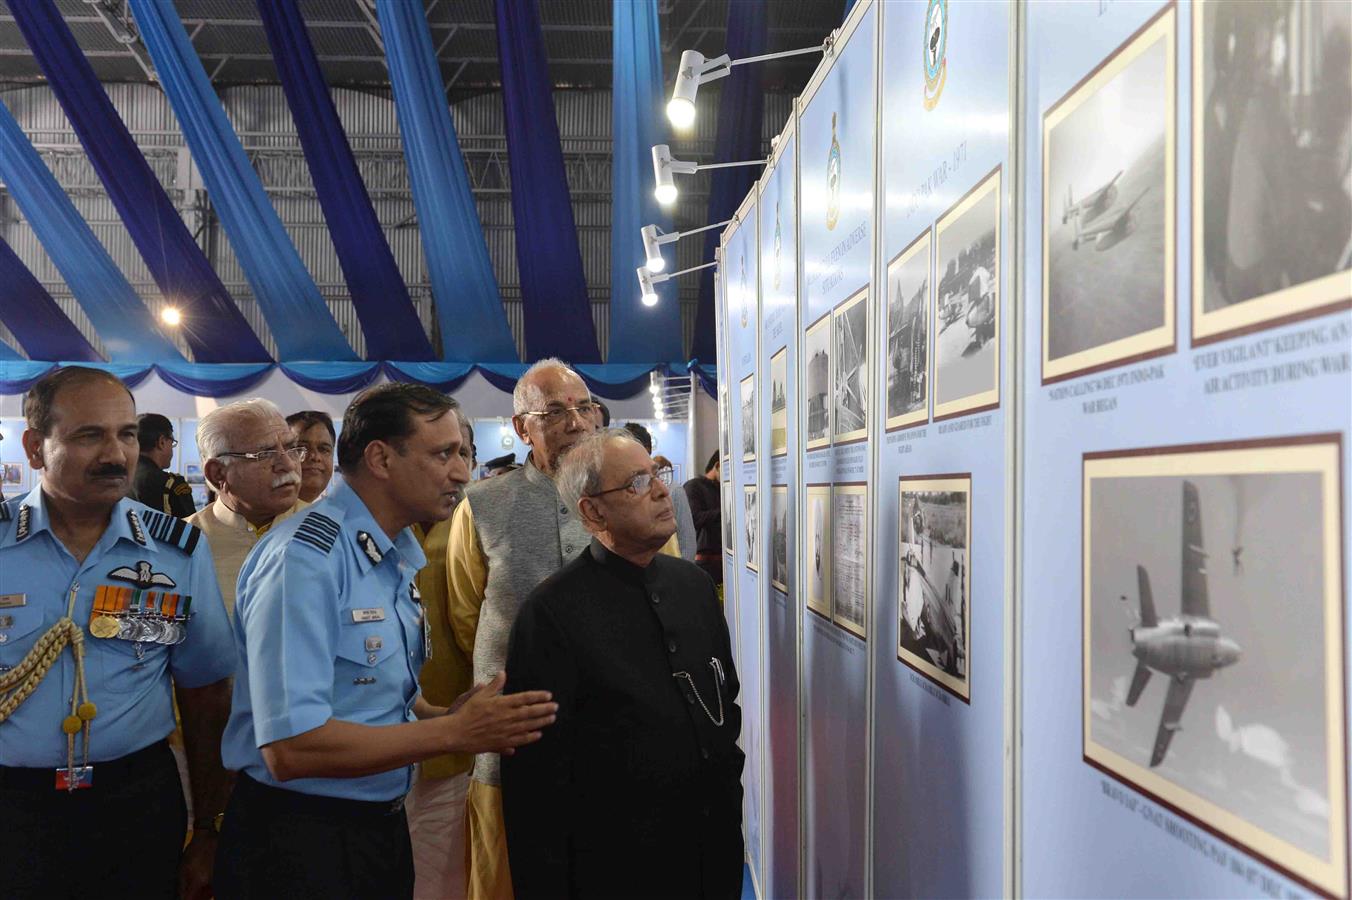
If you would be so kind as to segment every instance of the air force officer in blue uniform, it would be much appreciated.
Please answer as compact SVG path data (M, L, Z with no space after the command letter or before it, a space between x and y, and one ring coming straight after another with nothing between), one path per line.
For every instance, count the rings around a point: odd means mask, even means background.
M219 753L235 656L209 550L196 528L125 497L138 460L137 420L133 398L123 383L105 371L67 366L43 378L25 395L23 448L42 481L32 492L0 505L0 878L0 893L6 897L200 897L209 884L215 846L214 816L224 808L225 779ZM186 812L179 772L166 738L175 730L174 691L182 716L197 822L185 851Z
M411 785L413 763L449 752L500 752L536 740L557 709L543 690L502 697L503 676L469 691L450 708L432 706L420 695L418 677L427 649L426 620L414 578L426 561L408 525L447 518L457 492L470 477L460 453L461 431L453 399L417 385L386 384L360 394L346 412L337 451L345 482L304 513L279 524L256 546L239 575L234 631L240 666L223 750L226 767L240 772L224 825L214 887L222 899L261 897L410 897L413 889L412 855L402 802Z

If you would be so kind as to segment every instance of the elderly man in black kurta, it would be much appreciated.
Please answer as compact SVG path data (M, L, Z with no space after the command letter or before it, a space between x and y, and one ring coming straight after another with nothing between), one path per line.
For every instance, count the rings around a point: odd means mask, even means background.
M657 553L677 528L669 497L669 470L659 470L642 447L623 431L604 431L584 439L569 453L559 478L560 493L575 506L593 536L592 545L535 589L520 611L512 632L506 664L509 690L547 689L559 705L558 719L539 742L502 759L503 802L512 879L517 897L613 897L732 898L740 896L743 854L741 818L743 752L735 745L741 728L737 678L728 634L712 581L694 564Z

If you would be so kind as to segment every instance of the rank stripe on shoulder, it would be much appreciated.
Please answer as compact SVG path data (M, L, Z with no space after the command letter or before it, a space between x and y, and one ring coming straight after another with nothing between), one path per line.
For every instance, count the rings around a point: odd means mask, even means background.
M319 512L310 512L298 527L294 535L295 539L310 544L325 553L331 552L340 532L340 527L336 521Z
M142 510L139 515L151 537L158 541L172 544L190 556L193 553L200 539L201 530L174 516L152 510Z
M13 514L8 502L0 502L0 522L11 521Z

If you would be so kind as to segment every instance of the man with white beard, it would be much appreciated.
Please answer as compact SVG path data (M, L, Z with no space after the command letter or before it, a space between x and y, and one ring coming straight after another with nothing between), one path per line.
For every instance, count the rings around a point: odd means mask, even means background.
M305 449L295 446L295 438L279 409L269 400L253 398L224 405L208 413L198 423L197 440L206 480L217 495L216 500L186 520L202 530L210 545L218 580L227 611L233 616L237 577L248 553L273 525L309 505L298 498Z

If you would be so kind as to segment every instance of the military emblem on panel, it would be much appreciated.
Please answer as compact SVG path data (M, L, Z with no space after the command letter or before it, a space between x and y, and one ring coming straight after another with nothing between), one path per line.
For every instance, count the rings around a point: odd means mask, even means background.
M930 0L926 16L923 55L925 75L925 88L924 105L927 110L932 110L937 106L946 81L947 4L947 0Z
M832 113L832 136L827 167L828 202L826 222L828 230L833 230L838 222L840 211L840 199L842 172L841 167L841 149L837 134L838 113Z

